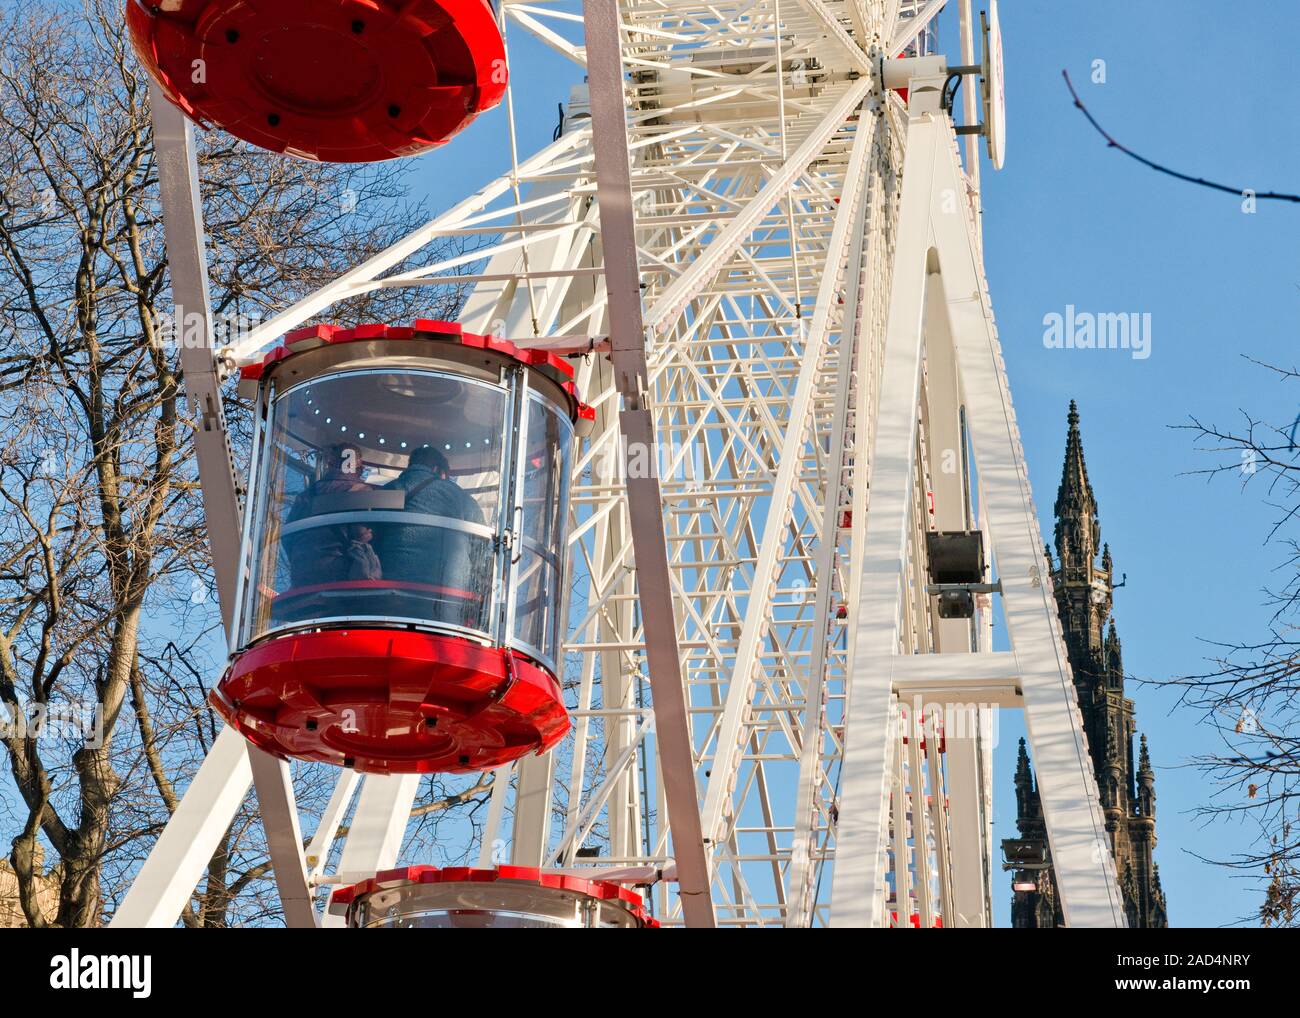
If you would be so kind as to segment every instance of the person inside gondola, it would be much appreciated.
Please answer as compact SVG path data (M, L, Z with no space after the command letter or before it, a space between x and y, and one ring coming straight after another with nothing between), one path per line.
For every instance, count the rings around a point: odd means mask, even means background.
M376 580L382 577L381 561L372 547L373 531L365 523L344 523L305 528L285 538L283 542L289 562L292 587L297 588L359 580ZM320 474L295 500L285 521L290 524L332 512L319 504L323 496L374 490L374 486L361 479L362 457L360 448L343 442L323 450Z
M455 528L454 521L483 525L484 517L475 499L451 478L448 460L440 449L426 445L412 452L407 468L384 488L405 490L404 513L441 518L446 524L429 519L419 522L386 524L376 542L376 549L384 566L385 578L438 587L442 594L456 602L481 600L483 584L491 580L481 567L490 560L490 547L483 537Z

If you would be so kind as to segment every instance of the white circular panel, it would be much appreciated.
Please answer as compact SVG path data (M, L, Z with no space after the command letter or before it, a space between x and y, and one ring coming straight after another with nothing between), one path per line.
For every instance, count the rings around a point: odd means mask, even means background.
M985 130L989 156L995 169L1002 169L1005 157L1005 90L1003 66L1003 51L998 14L997 0L989 0L985 41L984 82Z

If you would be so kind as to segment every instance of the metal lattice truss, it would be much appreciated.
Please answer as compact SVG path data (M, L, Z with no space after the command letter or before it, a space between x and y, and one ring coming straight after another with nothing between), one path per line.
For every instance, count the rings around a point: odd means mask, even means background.
M514 863L656 873L655 913L691 925L991 925L990 720L996 706L1026 706L1066 918L1076 926L1124 922L1038 538L979 258L975 138L968 139L965 173L934 80L915 79L909 106L881 86L880 61L914 46L944 2L845 0L592 0L582 16L543 2L501 2L500 16L517 44L520 29L584 67L590 86L574 90L560 138L397 245L271 320L221 356L239 362L345 297L380 288L473 283L462 321L467 329L579 355L578 388L598 414L574 466L568 673L575 733L558 751L497 772L481 861L502 838ZM417 780L344 775L312 842L304 852L287 768L225 733L118 915L118 923L171 922L199 875L208 830L224 825L255 778L289 923L320 923L312 898L320 883L361 878L396 862ZM991 651L989 597L973 622L940 620L926 588L925 531L982 526L996 557L1012 651ZM168 249L180 250L202 235L183 161L168 182ZM423 265L420 252L445 237L490 238L490 247ZM343 857L329 874L322 861L360 783ZM171 122L177 153L188 145L177 114L158 102L160 140ZM964 63L970 63L973 31L968 0L960 4ZM974 86L967 86L966 121L975 120Z

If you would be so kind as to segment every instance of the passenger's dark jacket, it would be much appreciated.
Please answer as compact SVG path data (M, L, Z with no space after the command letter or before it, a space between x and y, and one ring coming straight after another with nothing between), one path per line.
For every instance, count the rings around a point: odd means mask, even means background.
M431 584L477 595L488 593L483 588L491 583L490 569L491 545L489 539L442 527L385 522L377 531L375 545L387 579ZM427 467L414 466L407 469L384 488L406 490L405 511L482 524L483 517L475 499L456 484Z
M283 539L283 547L290 565L291 583L294 588L358 580L373 580L381 578L380 562L370 545L370 528L357 524L343 524L309 528ZM346 474L326 476L312 483L295 501L285 521L290 524L316 515L312 503L317 496L371 490L372 486Z

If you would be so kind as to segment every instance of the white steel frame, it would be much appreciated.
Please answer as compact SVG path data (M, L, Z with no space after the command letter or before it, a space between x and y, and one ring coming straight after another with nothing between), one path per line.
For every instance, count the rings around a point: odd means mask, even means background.
M583 581L571 609L568 651L579 685L564 756L530 757L496 772L479 864L507 841L512 861L654 880L653 908L662 921L693 926L898 925L991 926L990 715L998 707L1024 705L1067 924L1118 927L1124 919L1051 592L983 274L978 223L977 139L968 137L963 170L951 119L939 107L943 60L913 60L909 104L881 86L880 61L912 45L946 0L588 0L581 16L542 0L499 0L500 17L586 69L590 90L576 89L560 138L408 237L221 351L187 350L186 378L204 421L196 439L223 611L232 608L239 499L220 410L218 364L246 363L274 339L360 291L472 281L465 328L579 354L578 386L598 416L575 461L570 573ZM254 781L289 926L337 925L317 909L319 888L362 878L396 863L419 780L345 772L305 849L287 765L253 750L223 731L114 919L118 926L174 924L216 843ZM1011 651L992 652L987 596L974 623L940 620L925 587L924 533L982 527L1000 582ZM154 106L176 303L208 307L192 130L156 92ZM487 250L393 272L439 237L495 235ZM971 0L959 5L962 64L974 62ZM357 800L338 866L329 871L330 847L355 795ZM577 856L585 842L600 846L599 859ZM977 108L967 81L966 120Z

